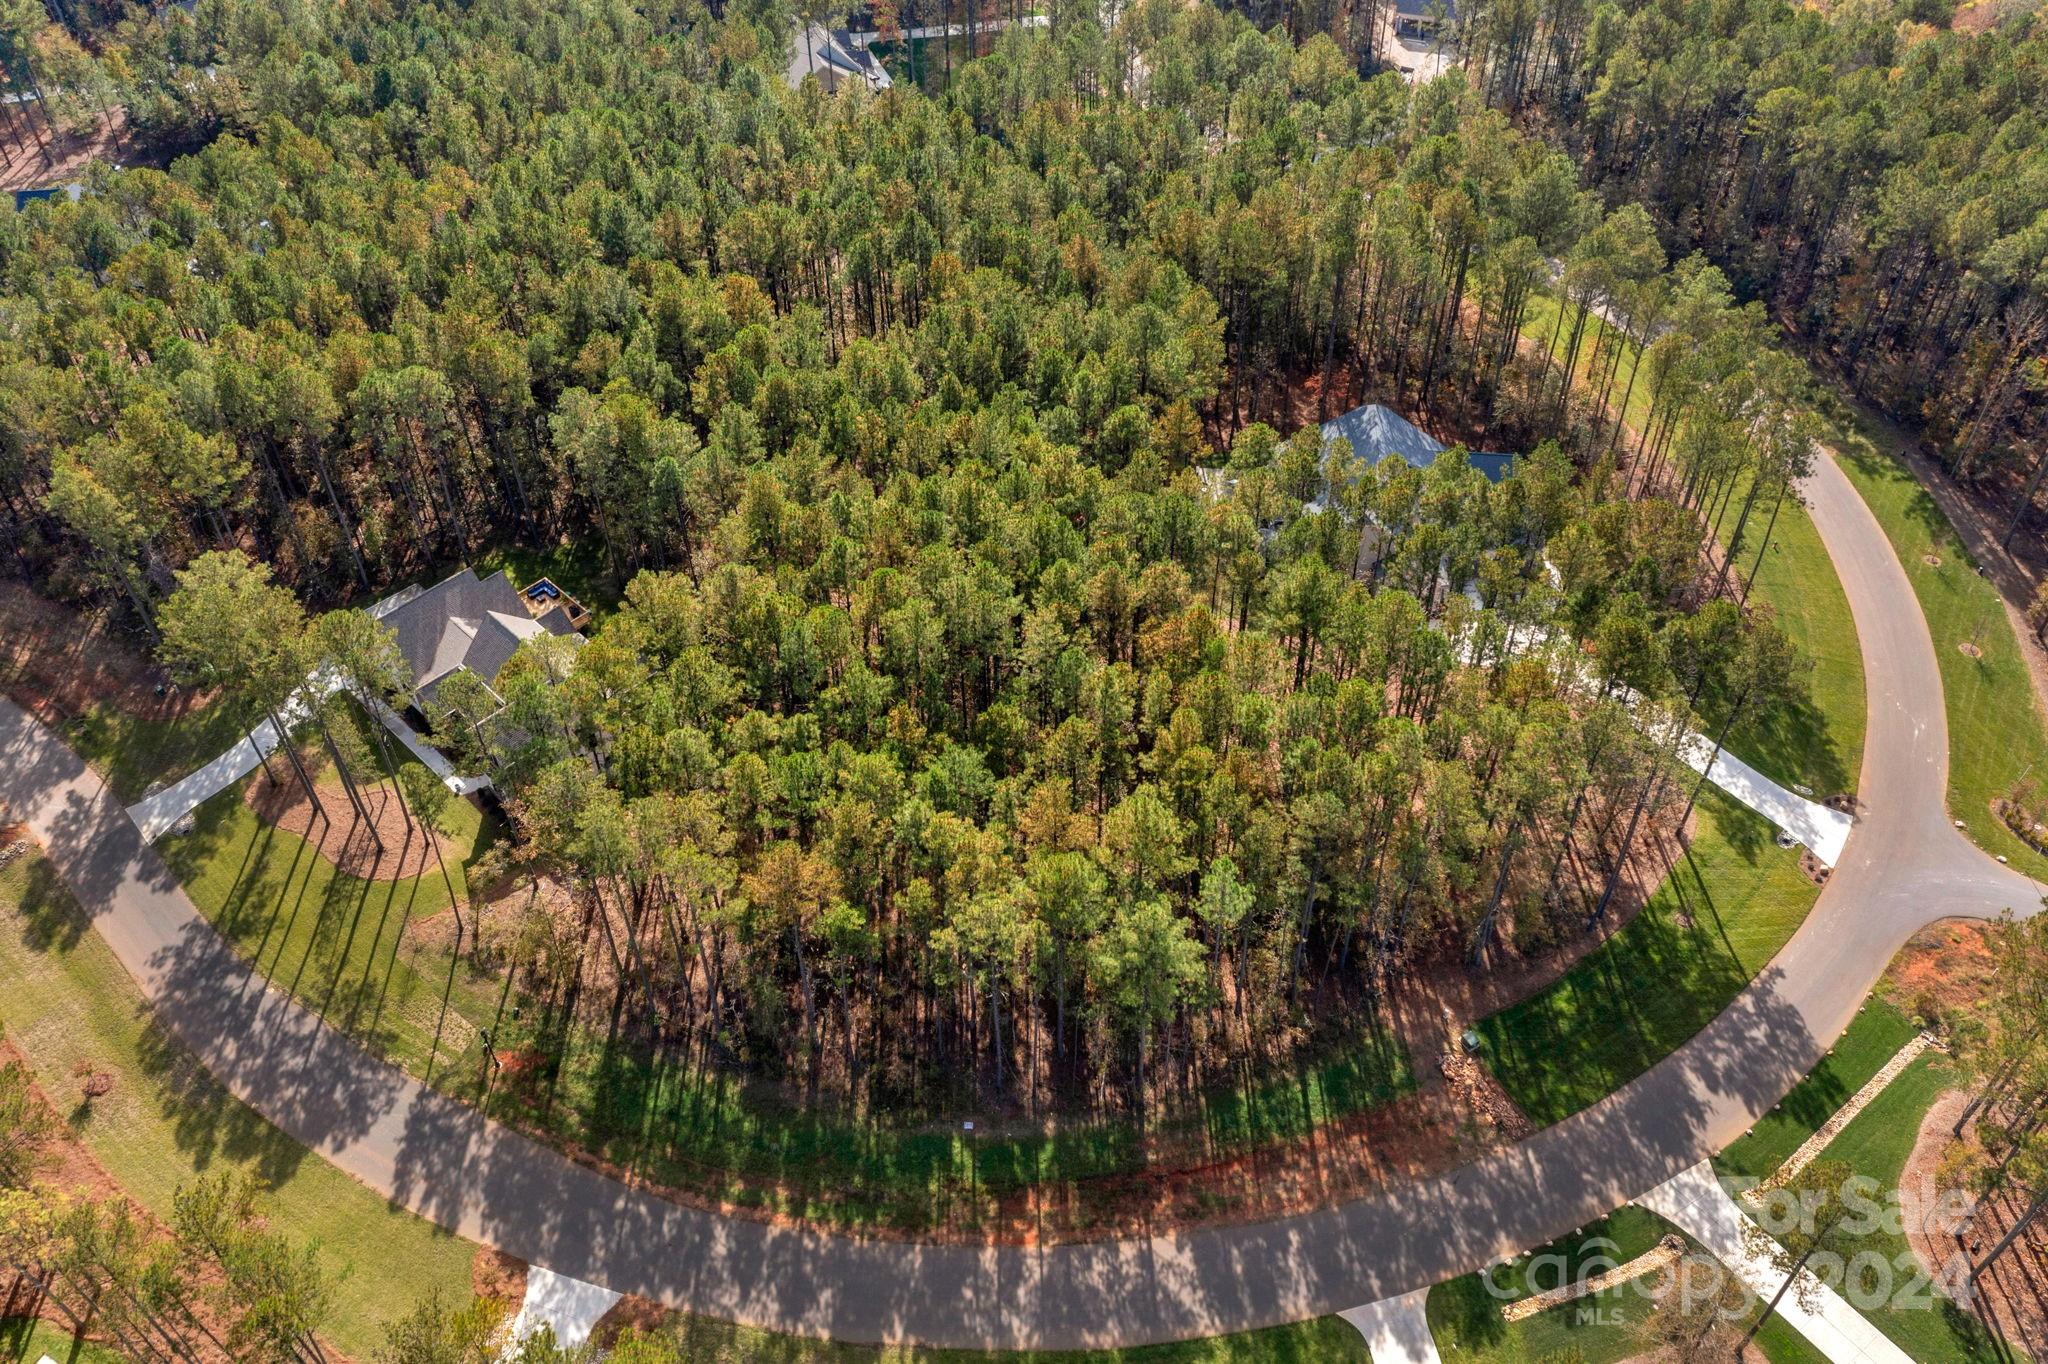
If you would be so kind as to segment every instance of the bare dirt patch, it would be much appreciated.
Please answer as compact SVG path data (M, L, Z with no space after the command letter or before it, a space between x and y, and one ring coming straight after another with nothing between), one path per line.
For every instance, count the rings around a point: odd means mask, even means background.
M1883 988L1899 1007L1927 1022L1942 1014L1972 1011L1986 996L1996 963L1989 944L1990 923L1978 920L1950 919L1917 930L1887 970Z
M1970 1101L1967 1094L1955 1090L1942 1095L1924 1116L1913 1149L1902 1171L1900 1193L1903 1230L1923 1271L1950 1297L1960 1297L1967 1281L1967 1262L1959 1258L1954 1234L1961 1223L1941 1196L1943 1166L1958 1143L1951 1131Z
M472 1262L472 1291L478 1297L505 1305L510 1311L516 1311L525 1296L528 1265L522 1260L489 1246L479 1245Z
M428 834L414 822L410 830L397 794L386 784L357 786L370 819L361 818L338 777L330 773L317 776L313 784L320 803L317 810L283 759L273 759L277 779L261 772L244 788L244 800L262 820L304 838L339 870L362 879L388 881L411 878L439 870L435 845L443 859L453 855L446 841Z
M197 707L205 699L179 689L158 697L157 687L168 682L167 674L147 663L133 641L111 624L106 614L86 615L51 600L18 583L0 580L0 686L20 704L46 722L61 725L96 704L108 704L141 718L169 720Z

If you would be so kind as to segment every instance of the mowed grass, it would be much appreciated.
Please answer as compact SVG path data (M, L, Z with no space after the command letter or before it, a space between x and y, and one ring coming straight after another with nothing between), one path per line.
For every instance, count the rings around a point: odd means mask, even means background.
M166 718L139 718L114 705L101 702L72 719L65 730L67 740L97 770L120 801L129 805L142 798L152 783L176 781L243 740L247 730L226 705L194 705Z
M0 1317L0 1362L7 1364L32 1364L46 1356L60 1364L121 1364L121 1357L111 1350L92 1343L75 1341L68 1333L46 1322L26 1317Z
M1866 725L1865 681L1859 639L1846 596L1819 534L1804 506L1787 500L1761 558L1757 559L1763 524L1753 519L1738 566L1745 575L1756 565L1749 603L1769 606L1774 621L1810 665L1798 679L1790 698L1772 707L1758 709L1730 732L1726 746L1765 774L1785 785L1805 788L1816 800L1858 790Z
M1446 1364L1533 1364L1541 1360L1577 1357L1585 1364L1608 1364L1640 1353L1639 1332L1653 1305L1648 1292L1658 1279L1639 1277L1513 1323L1500 1314L1504 1305L1620 1265L1650 1251L1675 1228L1654 1213L1631 1205L1619 1209L1576 1234L1521 1256L1509 1264L1437 1285L1426 1302L1433 1337Z
M336 1277L336 1311L326 1333L334 1346L353 1358L367 1359L383 1339L383 1326L434 1287L458 1301L469 1293L473 1248L378 1196L337 1171L228 1094L179 1042L154 1026L136 985L84 918L45 860L30 855L0 874L0 1020L60 1112L76 1100L75 1066L83 1061L115 1077L111 1091L70 1116L78 1138L120 1186L152 1214L168 1219L174 1192L201 1175L230 1171L251 1173L263 1188L271 1226L295 1239L319 1243L321 1261Z
M1583 1265L1590 1274L1627 1262L1654 1248L1666 1234L1676 1234L1696 1253L1698 1245L1656 1214L1629 1204L1575 1234L1488 1272L1492 1285L1475 1273L1433 1288L1426 1306L1434 1338L1445 1364L1541 1364L1545 1361L1575 1361L1579 1364L1608 1364L1645 1355L1643 1335L1665 1280L1661 1271L1632 1279L1514 1323L1501 1317L1501 1305L1560 1285L1579 1281ZM1753 1344L1771 1364L1827 1364L1827 1357L1789 1325L1776 1316L1762 1325Z
M1921 1364L1957 1364L2011 1359L1977 1318L1918 1279L1914 1255L1894 1217L1874 1219L1879 1225L1839 1247L1852 1268L1864 1261L1861 1286L1853 1282L1844 1292L1881 1331ZM1820 1158L1839 1162L1876 1182L1884 1199L1897 1189L1927 1110L1957 1079L1946 1058L1932 1051L1915 1060L1828 1145ZM1865 1296L1884 1286L1875 1265L1889 1265L1889 1304L1874 1308L1865 1305Z
M1863 667L1856 628L1835 568L1804 505L1788 499L1780 510L1760 561L1757 550L1771 516L1768 505L1754 507L1734 569L1746 579L1755 570L1749 604L1768 606L1777 624L1811 665L1789 699L1744 721L1729 735L1728 749L1777 782L1807 788L1817 798L1856 789L1860 772L1866 720ZM1598 380L1592 369L1594 341L1603 336L1624 350L1608 399L1614 407L1628 394L1627 420L1632 431L1641 431L1651 416L1649 385L1640 379L1630 393L1628 381L1636 347L1596 317L1588 317L1577 370L1579 384ZM1522 336L1540 348L1550 343L1559 305L1550 296L1534 296ZM1719 530L1724 547L1732 536L1746 485L1737 488ZM1569 334L1569 317L1553 352L1561 362Z
M1885 445L1886 436L1845 413L1834 425L1839 463L1890 539L1927 621L1943 681L1949 737L1948 803L1951 817L1963 821L1972 839L1989 852L2007 856L2014 866L2034 876L2048 876L2048 861L2006 828L1990 807L1993 800L2006 796L2020 777L2048 778L2048 738L2024 658L1997 588L1980 573L1932 497Z
M1801 925L1819 890L1799 869L1797 850L1779 849L1769 824L1710 787L1701 795L1694 843L1639 915L1551 987L1479 1023L1483 1057L1518 1104L1539 1124L1550 1124L1591 1105L1639 1075L1692 1037L1730 1003Z
M1821 1128L1917 1034L1914 1025L1891 1004L1874 997L1861 1009L1832 1049L1806 1078L1787 1095L1779 1107L1764 1115L1750 1132L1722 1151L1715 1161L1718 1172L1727 1177L1766 1178Z
M492 837L476 808L458 799L447 806L452 844L445 878L439 868L401 880L365 880L341 872L302 837L263 822L241 797L247 782L266 780L260 771L199 807L192 832L162 839L158 849L206 919L270 979L372 1051L423 1076L457 1064L479 1074L483 1063L480 1028L489 1026L503 992L503 977L476 972L442 948L424 946L407 931L420 921L447 912L464 887L464 866ZM330 802L338 824L353 817L345 799Z

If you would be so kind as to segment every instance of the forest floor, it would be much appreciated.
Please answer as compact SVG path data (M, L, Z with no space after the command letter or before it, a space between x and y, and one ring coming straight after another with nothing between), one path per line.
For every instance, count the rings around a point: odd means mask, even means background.
M167 673L145 660L136 640L111 623L112 612L82 613L13 581L0 581L0 689L41 719L64 732L71 743L100 771L121 801L133 802L155 781L173 779L221 753L242 730L225 708L211 706L207 696L170 685Z
M0 143L0 192L67 184L80 180L94 161L132 165L145 158L122 142L126 132L126 113L117 107L107 119L93 119L80 131L54 134L45 148L32 134ZM36 121L41 130L40 114L30 105L17 106L17 113Z
M2004 1238L2026 1202L2007 1193L1978 1204L1974 1224L1957 1213L1968 1204L1952 1172L1960 1149L1975 1146L1975 1126L1966 1128L1964 1139L1956 1139L1952 1130L1968 1109L1969 1094L1950 1088L1928 1108L1917 1129L1900 1185L1904 1232L1919 1266L1948 1296L1960 1299L1967 1288L1969 1258L1984 1255ZM1994 1319L2005 1339L2036 1360L2048 1353L2048 1229L2035 1228L2026 1233L1977 1284L1977 1311Z

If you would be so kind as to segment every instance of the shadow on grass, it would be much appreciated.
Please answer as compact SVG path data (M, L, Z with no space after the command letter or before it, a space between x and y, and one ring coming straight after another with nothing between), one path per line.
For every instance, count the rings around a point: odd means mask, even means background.
M26 1313L35 1309L39 1300L17 1285L16 1292L0 1300L0 1360L12 1364L31 1364L46 1353L59 1364L87 1364L116 1358L103 1349L72 1337L59 1327L39 1321ZM19 1311L22 1315L7 1315Z
M1773 755L1775 767L1810 786L1815 800L1853 790L1855 777L1847 769L1828 728L1827 718L1814 702L1808 688L1802 683L1791 697L1772 709L1756 712L1732 731L1727 743L1730 750L1743 755Z
M145 1007L137 1052L139 1065L154 1087L153 1097L161 1116L169 1122L177 1149L189 1157L196 1173L205 1173L218 1160L245 1169L267 1189L279 1188L294 1177L308 1150L227 1092L218 1080Z
M1543 1126L1580 1111L1639 1075L1702 1029L1751 979L1763 962L1745 963L1730 940L1705 879L1689 848L1650 904L1550 988L1478 1023L1487 1059L1499 1079L1532 1120ZM1762 840L1755 829L1741 822L1736 850L1752 858Z
M23 941L32 951L65 953L75 948L90 926L87 916L80 910L70 890L45 858L33 857L27 860L21 873L24 883L20 906L24 922Z

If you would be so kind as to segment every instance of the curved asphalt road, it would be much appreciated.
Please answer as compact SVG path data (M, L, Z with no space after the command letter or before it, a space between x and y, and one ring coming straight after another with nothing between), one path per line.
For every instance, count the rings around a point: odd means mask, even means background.
M1043 1248L922 1247L782 1229L679 1207L596 1174L437 1095L369 1056L260 979L207 926L120 807L70 749L14 707L0 702L0 769L9 798L165 1022L243 1099L338 1167L438 1224L558 1272L728 1320L841 1339L987 1347L1101 1347L1221 1333L1306 1318L1427 1286L1565 1232L1648 1190L1743 1133L1821 1057L1907 936L1935 918L2038 908L2040 889L1971 847L1949 824L1944 805L1947 741L1937 660L1909 584L1882 532L1840 472L1824 458L1805 491L1848 595L1861 639L1870 716L1860 790L1869 810L1804 927L1724 1014L1664 1062L1593 1108L1467 1167L1340 1206L1271 1222L1140 1240Z

